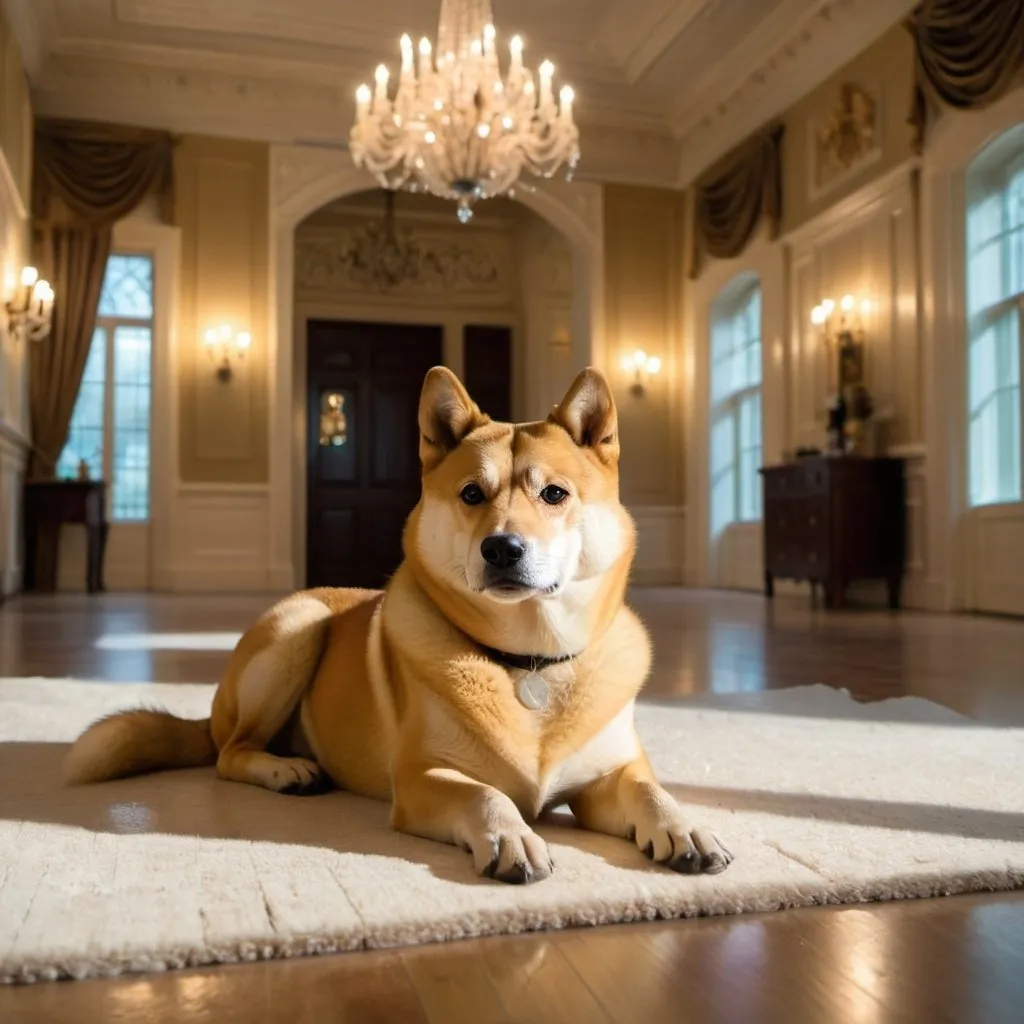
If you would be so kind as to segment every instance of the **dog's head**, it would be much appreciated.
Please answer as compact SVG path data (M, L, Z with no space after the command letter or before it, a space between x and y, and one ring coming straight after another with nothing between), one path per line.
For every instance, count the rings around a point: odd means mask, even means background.
M598 577L632 557L635 544L634 524L619 500L618 471L619 448L616 407L606 379L594 369L583 370L546 422L511 424L493 422L481 412L455 375L442 367L428 372L422 391L419 413L422 495L405 541L427 572L475 601L512 604L558 596L573 584Z

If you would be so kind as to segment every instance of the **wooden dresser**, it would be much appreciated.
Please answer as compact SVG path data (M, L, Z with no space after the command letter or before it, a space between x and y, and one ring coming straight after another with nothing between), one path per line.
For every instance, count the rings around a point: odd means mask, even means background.
M791 464L763 468L765 592L771 598L776 577L804 581L823 586L826 608L842 607L847 586L856 580L881 579L887 583L890 608L899 608L905 557L905 483L902 459L833 456L799 459Z
M48 480L44 481L26 481L23 502L25 556L24 569L24 587L26 591L53 592L57 589L58 566L61 526L65 523L84 524L87 536L86 590L91 594L104 590L103 565L109 527L105 511L106 484L101 481Z

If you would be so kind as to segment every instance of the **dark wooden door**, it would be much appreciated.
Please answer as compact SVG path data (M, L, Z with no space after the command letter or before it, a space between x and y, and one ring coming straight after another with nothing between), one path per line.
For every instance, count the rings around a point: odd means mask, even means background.
M443 362L443 328L435 327L316 320L308 322L308 454L307 585L381 587L402 562L401 535L405 521L420 495L417 416L419 395L426 370Z
M481 409L494 420L507 422L512 420L512 333L510 328L501 326L467 325L464 330L464 382L471 396Z

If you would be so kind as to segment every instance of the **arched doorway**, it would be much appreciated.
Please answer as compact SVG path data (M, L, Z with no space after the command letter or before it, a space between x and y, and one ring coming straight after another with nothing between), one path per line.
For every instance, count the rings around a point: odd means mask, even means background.
M270 400L270 548L271 580L274 588L291 589L304 581L305 522L303 502L295 497L305 487L306 463L302 455L307 428L306 410L296 399L295 243L297 227L318 210L335 201L377 188L371 177L353 167L346 153L309 147L273 147L271 159L271 217L273 236L270 285L272 298L269 356L272 385ZM553 226L568 241L572 256L572 290L569 374L600 359L603 298L603 256L601 187L582 183L569 186L552 183L541 189L520 192L518 202ZM517 414L525 419L544 416L550 407L548 389L554 384L562 388L568 381L546 381L543 369L527 370Z

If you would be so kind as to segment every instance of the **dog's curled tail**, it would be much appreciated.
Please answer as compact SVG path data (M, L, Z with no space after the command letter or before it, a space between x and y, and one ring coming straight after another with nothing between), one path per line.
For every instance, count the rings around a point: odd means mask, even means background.
M62 780L67 785L85 784L168 769L215 765L218 753L210 732L210 719L194 720L179 718L167 712L147 709L135 709L111 715L94 723L75 742L65 758L62 768Z

